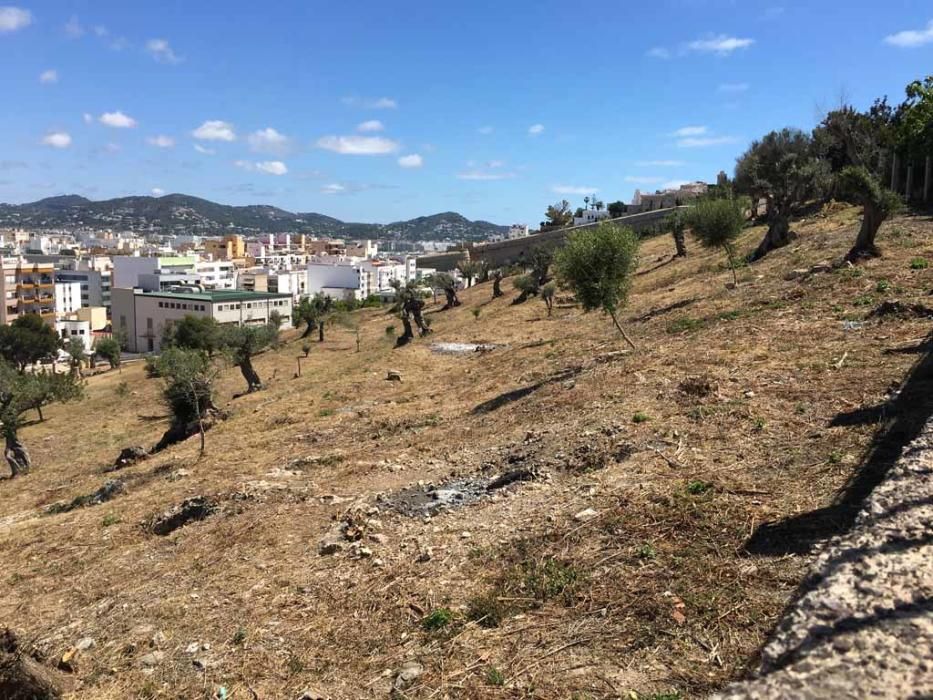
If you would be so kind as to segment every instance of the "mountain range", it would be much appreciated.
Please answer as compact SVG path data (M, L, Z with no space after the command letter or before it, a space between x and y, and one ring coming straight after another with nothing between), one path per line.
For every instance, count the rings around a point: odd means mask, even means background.
M507 227L480 220L472 221L455 212L445 212L387 224L345 222L319 213L294 213L269 205L230 206L183 194L169 194L162 196L133 196L97 201L77 195L63 195L17 205L0 203L0 227L16 227L40 229L73 229L78 228L168 234L179 233L203 235L237 233L249 236L265 233L292 232L335 237L406 240L483 240L506 231Z

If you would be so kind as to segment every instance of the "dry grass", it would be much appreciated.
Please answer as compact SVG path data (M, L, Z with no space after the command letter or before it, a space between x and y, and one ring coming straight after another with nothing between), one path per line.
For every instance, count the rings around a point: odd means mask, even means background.
M933 272L911 269L910 259L933 256L930 221L906 218L885 225L880 238L886 255L859 268L784 281L786 271L842 256L854 238L855 212L849 209L799 224L800 241L741 271L739 290L726 290L722 255L692 246L687 260L667 262L672 245L666 237L648 241L626 316L640 351L628 354L607 318L560 306L549 319L540 300L510 307L513 291L493 302L489 283L465 292L461 309L431 313L435 340L507 343L509 348L469 357L436 356L424 340L394 351L384 329L393 322L377 310L362 313L362 353L349 333L336 331L303 362L303 377L292 378L301 342L258 358L257 367L269 388L232 401L243 382L237 371L225 372L219 394L231 417L208 434L208 454L198 462L196 438L114 475L102 471L126 444L152 444L164 428L156 380L146 380L139 365L91 379L86 402L47 410L47 420L23 431L38 468L28 478L0 482L1 620L20 630L53 659L85 636L97 644L77 657L78 698L210 698L223 685L234 698L295 698L308 686L334 698L386 697L399 664L414 658L426 668L404 698L604 698L678 691L686 697L705 692L742 673L799 582L807 556L750 557L742 547L757 525L824 506L858 466L875 426L829 427L834 415L878 402L905 374L915 356L883 352L924 338L929 322L913 319L863 320L881 300L923 301ZM423 520L377 510L377 496L420 482L503 471L516 463L541 465L550 477L517 485L486 501ZM367 541L372 557L319 556L319 541L347 510L362 511L363 530L385 534L386 542ZM160 538L142 528L148 518L196 494L220 497L221 513ZM100 505L48 516L47 506L95 491L112 475L126 480L127 493ZM155 647L166 657L149 673L139 659ZM587 507L598 515L582 523L572 516ZM749 250L762 233L755 228L741 242ZM388 368L402 372L403 383L384 381ZM194 641L210 648L186 654Z

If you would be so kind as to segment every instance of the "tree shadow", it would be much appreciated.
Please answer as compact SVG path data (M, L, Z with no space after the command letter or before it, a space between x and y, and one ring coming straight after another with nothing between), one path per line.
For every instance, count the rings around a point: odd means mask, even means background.
M927 350L915 363L907 375L896 398L888 404L838 414L829 425L844 426L880 422L879 427L859 466L836 496L830 505L776 522L762 523L744 545L748 554L772 556L807 553L818 542L847 531L851 527L865 500L883 479L901 455L903 448L917 437L933 413L933 353ZM933 347L933 333L922 343L926 348Z
M627 322L644 322L665 314L685 307L699 301L699 296L693 298L681 300L664 307L654 309L640 316L630 318Z
M648 274L670 264L676 260L676 256L672 255L671 257L666 259L662 262L650 268L636 272L636 276L640 276Z
M504 406L525 398L543 387L553 383L570 379L580 374L583 369L582 365L564 369L534 384L505 392L474 407L471 411L471 415L481 415L493 412Z

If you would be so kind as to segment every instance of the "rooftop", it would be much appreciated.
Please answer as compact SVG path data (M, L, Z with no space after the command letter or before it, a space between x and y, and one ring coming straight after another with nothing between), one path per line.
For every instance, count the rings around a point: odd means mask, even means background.
M290 294L263 292L255 292L240 290L206 290L202 292L178 291L137 291L137 294L153 297L158 297L215 303L221 303L276 298L291 298Z

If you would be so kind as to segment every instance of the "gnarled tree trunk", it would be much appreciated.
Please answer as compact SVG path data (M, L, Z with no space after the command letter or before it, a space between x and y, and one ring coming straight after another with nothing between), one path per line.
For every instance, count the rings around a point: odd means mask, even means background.
M25 446L19 439L17 434L13 432L7 432L5 439L5 457L11 469L11 477L15 477L21 474L27 474L31 468L31 458Z
M401 320L403 324L404 330L403 334L397 338L395 347L400 347L405 345L411 341L414 336L411 322L407 315L402 316Z
M302 340L303 339L311 335L314 329L315 331L316 324L314 320L306 320L306 327L304 331L301 336Z
M501 288L501 276L495 276L493 283L493 298L497 298L503 295Z
M455 289L451 288L445 288L444 291L446 298L446 303L442 310L446 310L461 305L461 303L457 297Z
M849 261L874 257L879 257L881 253L875 244L876 233L885 219L880 208L871 204L864 204L863 209L861 226L855 244L847 254L845 259Z
M319 342L323 342L325 338L324 337L324 322L322 319L318 324Z
M676 257L686 257L687 253L685 242L685 231L682 229L673 231L672 234L674 240L676 251Z
M258 374L255 370L251 362L251 358L246 357L238 365L245 380L246 380L248 387L248 393L263 389L262 388L262 383Z
M760 259L773 250L787 245L796 238L796 234L790 230L790 224L788 215L775 212L770 220L768 229L764 237L759 245L756 249L748 258L748 262L754 262Z

